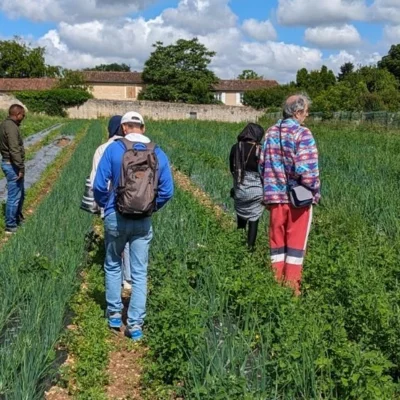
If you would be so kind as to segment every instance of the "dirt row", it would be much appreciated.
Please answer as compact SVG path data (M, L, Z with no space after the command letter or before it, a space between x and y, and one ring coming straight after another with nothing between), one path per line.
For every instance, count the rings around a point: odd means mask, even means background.
M109 354L109 363L107 373L109 377L109 384L106 389L107 398L113 400L141 400L141 387L142 361L147 349L139 343L133 343L125 338L123 332L125 327L122 327L120 331L113 331L110 337L111 346L113 349ZM229 216L217 205L212 200L209 195L192 182L188 176L187 176L173 167L173 173L175 184L182 190L191 193L200 204L214 213L219 221L227 228L232 227L234 223L233 219ZM55 386L46 393L46 400L70 400L73 398L66 389ZM123 301L126 310L131 294L125 291L122 293ZM85 290L86 281L82 281L81 290ZM102 235L102 229L96 229L97 234ZM68 363L74 362L69 356Z

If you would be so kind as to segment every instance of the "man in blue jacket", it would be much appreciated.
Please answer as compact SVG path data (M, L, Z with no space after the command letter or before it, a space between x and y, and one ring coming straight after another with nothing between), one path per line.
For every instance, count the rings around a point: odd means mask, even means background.
M128 310L127 326L126 335L135 341L140 340L143 336L142 328L146 312L147 284L147 274L149 247L153 236L151 217L144 217L140 219L131 219L124 216L117 211L115 190L109 190L109 181L113 189L118 188L125 146L121 141L117 140L107 147L99 163L93 187L95 202L104 209L104 214L106 254L105 262L106 294L108 325L112 328L120 328L122 324L121 315L123 307L121 296L121 270L122 262L121 255L127 242L130 242L130 252L132 283L132 294ZM156 211L160 210L173 196L174 186L169 161L166 155L157 145L154 151L158 161L158 188L156 200ZM150 143L150 139L145 134L145 126L143 118L138 112L128 112L121 118L121 126L125 138L133 143Z

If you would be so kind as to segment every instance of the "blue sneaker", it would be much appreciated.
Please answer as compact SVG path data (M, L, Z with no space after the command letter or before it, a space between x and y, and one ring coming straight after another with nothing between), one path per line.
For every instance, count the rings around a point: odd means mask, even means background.
M126 332L125 330L125 335L134 341L139 341L144 338L143 337L144 335L143 334L142 327L138 325L134 325L133 327L127 327Z
M109 313L108 318L108 324L110 328L120 328L122 325L122 317L121 313L115 312L113 313Z

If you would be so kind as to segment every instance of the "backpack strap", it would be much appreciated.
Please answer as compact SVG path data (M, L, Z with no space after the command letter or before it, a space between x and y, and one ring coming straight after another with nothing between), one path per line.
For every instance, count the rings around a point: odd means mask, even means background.
M122 137L116 140L120 141L124 146L126 151L131 149L137 144L145 145L147 149L151 151L155 151L156 146L157 147L156 143L152 142L147 143L139 142L134 142L130 141L124 137Z
M145 143L146 146L148 150L155 151L156 146L157 147L156 143L152 142L148 143Z
M124 137L122 137L116 140L120 141L124 146L125 147L125 151L126 151L132 148L132 146L133 142L130 141Z

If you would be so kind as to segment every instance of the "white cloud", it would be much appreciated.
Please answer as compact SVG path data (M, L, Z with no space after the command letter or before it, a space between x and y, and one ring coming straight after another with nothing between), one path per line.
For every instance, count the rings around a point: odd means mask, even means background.
M321 48L331 48L335 49L337 48L341 49L357 45L361 43L361 37L359 33L356 28L352 25L347 24L340 26L321 26L313 28L307 28L305 32L305 40L311 44L315 45Z
M19 0L17 3L13 0L0 0L0 10L2 10L8 15L15 18L20 17L24 17L34 21L56 21L54 22L67 21L71 22L80 21L88 21L96 19L109 19L128 14L140 10L157 0Z
M366 51L362 51L358 50L354 52L350 53L344 50L339 52L338 54L333 54L328 57L325 61L325 65L326 65L335 72L337 73L342 65L347 62L350 62L354 64L356 68L362 65L374 65L380 60L382 56L377 52L370 53Z
M205 35L218 30L236 26L237 17L228 6L228 0L181 0L177 8L171 8L164 10L161 15L165 24L180 29L187 29L194 35Z
M269 20L263 21L259 21L255 19L248 19L243 22L242 27L243 30L246 35L261 42L269 40L274 40L277 38L277 34L275 28Z
M383 35L384 37L384 41L388 43L389 44L395 44L400 43L400 25L388 25L384 27Z
M400 2L397 0L375 0L369 11L370 18L371 20L392 22L400 25Z
M237 17L229 7L229 0L180 0L178 7L165 10L153 19L116 17L105 19L101 18L83 19L73 21L65 19L58 24L57 28L50 31L35 43L47 48L46 58L48 63L76 69L89 67L103 63L125 63L131 66L132 70L142 70L144 63L150 54L154 43L160 41L167 45L181 38L188 39L197 36L203 45L217 53L211 64L211 68L221 78L234 78L245 69L252 69L267 79L276 79L281 82L293 80L298 69L304 67L308 69L318 69L325 63L336 71L346 61L362 62L371 55L342 52L324 59L321 50L270 40L275 38L275 31L269 21L261 21L248 20L240 25ZM124 1L117 1L115 7L119 8ZM104 0L102 4L98 1L98 6L108 5ZM257 41L249 41L249 36ZM134 3L127 0L127 4Z
M277 12L278 20L281 24L291 26L295 25L314 26L324 24L331 24L342 23L354 20L364 20L367 16L367 7L364 0L279 0L278 8Z

